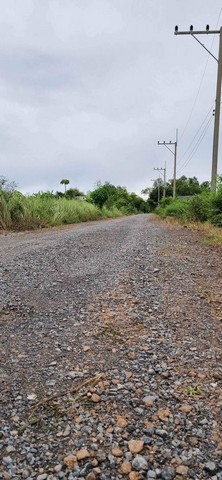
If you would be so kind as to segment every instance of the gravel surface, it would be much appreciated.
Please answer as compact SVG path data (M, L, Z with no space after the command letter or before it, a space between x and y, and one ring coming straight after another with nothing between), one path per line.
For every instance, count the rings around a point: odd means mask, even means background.
M221 336L222 305L221 252L203 244L200 235L182 227L170 227L146 214L137 216L33 233L0 235L0 272L1 278L0 305L0 387L0 413L1 419L0 442L0 478L5 480L114 479L163 479L168 480L201 479L222 480L221 395L222 370L221 363Z

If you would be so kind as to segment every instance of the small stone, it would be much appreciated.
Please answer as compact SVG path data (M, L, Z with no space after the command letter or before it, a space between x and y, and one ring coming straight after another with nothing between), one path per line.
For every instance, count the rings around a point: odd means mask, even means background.
M3 474L3 479L6 480L11 480L11 477L8 473L4 471Z
M183 404L185 405L183 405L178 409L182 412L185 413L190 413L192 410L192 406L187 404Z
M139 407L137 407L136 406L135 411L138 415L142 415L144 413L144 409Z
M148 470L147 475L147 479L149 480L156 479L157 477L156 472L152 470Z
M196 446L198 443L198 439L195 437L190 437L189 444L190 442L191 446Z
M72 470L74 466L77 462L77 457L74 455L71 454L67 456L63 459L64 464L66 465L69 470Z
M96 476L94 472L90 472L86 477L86 480L96 480Z
M37 480L46 480L48 476L46 473L42 473L44 474L41 474L37 476Z
M166 420L167 422L169 415L170 417L170 410L168 408L164 409L165 408L160 408L157 412L156 414L160 420L165 422Z
M17 415L16 415L12 417L13 422L18 423L20 420L19 416Z
M222 380L222 370L217 370L219 371L215 371L213 374L214 378L218 380Z
M87 449L81 449L77 452L76 456L78 461L85 459L90 457L90 455Z
M9 456L5 457L3 457L3 464L8 465L10 465L12 462L12 458Z
M128 423L126 419L123 417L119 416L118 418L117 416L117 423L118 427L123 428L125 428L126 427Z
M10 453L15 451L15 448L13 446L9 445L6 449L7 453Z
M188 471L188 467L184 465L179 465L176 469L176 473L182 476L187 476Z
M124 474L129 474L131 471L131 463L129 461L125 461L121 464L120 468L120 472Z
M128 355L128 359L131 360L135 360L136 358L136 353L134 352L129 352Z
M90 350L90 346L84 346L83 349L84 352L86 352Z
M62 470L62 466L63 465L59 464L55 466L54 469L55 472L58 473Z
M120 448L116 447L115 446L112 450L112 455L115 457L121 457L123 454L122 450Z
M95 403L96 403L100 402L101 398L99 395L95 394L93 394L91 398L91 401Z
M166 469L162 470L161 474L161 478L165 480L173 480L175 478L176 474L175 470L173 470L175 469L170 467L168 468L164 468Z
M136 470L138 471L143 470L143 471L148 470L148 463L146 459L141 455L136 455L132 463L132 467Z
M208 472L213 473L215 472L216 468L216 466L214 462L210 461L209 461L205 464L205 468Z
M162 437L166 437L168 434L166 430L161 429L157 429L155 433L159 436Z
M149 395L145 395L147 396L143 397L143 401L145 404L145 405L150 407L151 405L152 407L157 397Z
M28 400L33 401L31 400L36 400L37 396L35 393L30 393L32 394L28 394L27 397Z
M69 436L71 431L71 429L70 425L67 425L67 426L64 431L63 434L63 436Z
M142 450L144 446L144 442L141 440L133 440L133 439L128 442L128 447L131 453L136 454L142 451Z
M129 477L130 480L143 480L144 477L143 476L141 473L135 471L131 471L133 472L130 472Z

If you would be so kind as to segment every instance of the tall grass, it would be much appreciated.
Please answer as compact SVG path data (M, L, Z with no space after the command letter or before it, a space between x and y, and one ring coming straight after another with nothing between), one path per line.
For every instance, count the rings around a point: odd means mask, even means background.
M115 217L123 215L118 209L101 209L85 201L75 200L71 200L64 198L54 198L53 196L41 195L24 196L18 192L10 193L0 192L0 229L9 230L16 230L33 229L66 224L70 224L94 220L109 217Z

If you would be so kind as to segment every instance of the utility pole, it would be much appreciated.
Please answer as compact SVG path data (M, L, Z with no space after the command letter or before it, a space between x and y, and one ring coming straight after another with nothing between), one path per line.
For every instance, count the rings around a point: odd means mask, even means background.
M218 63L216 95L215 108L214 133L213 138L213 147L212 162L211 185L211 190L216 191L217 172L218 164L219 137L220 117L221 92L222 72L222 27L218 30L210 30L208 24L205 31L193 31L193 25L191 25L189 31L178 31L178 26L175 26L175 35L191 35ZM219 34L219 52L217 59L206 47L195 35L201 35L203 34Z
M175 142L169 141L171 142L167 142L163 141L163 142L158 141L158 145L164 145L174 156L174 167L173 184L173 197L175 200L176 196L176 172L177 158L177 154L178 136L178 129L176 129L176 140ZM169 148L168 145L174 145L174 151Z
M162 175L163 175L164 180L163 191L163 198L165 198L166 194L166 161L165 163L165 167L163 168L154 168L154 170L159 171L161 175ZM164 173L162 174L162 170Z

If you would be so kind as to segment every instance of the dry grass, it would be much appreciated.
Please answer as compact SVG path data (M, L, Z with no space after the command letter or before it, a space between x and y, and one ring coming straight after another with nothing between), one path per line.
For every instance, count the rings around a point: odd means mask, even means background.
M176 226L181 227L181 225L194 231L201 233L203 236L203 241L205 244L215 246L222 247L222 228L216 227L208 223L192 222L184 222L180 221L177 219L170 217L163 219L156 215L153 215L153 219L158 220L167 224L175 227Z
M203 240L205 244L222 247L222 229L218 227L214 227L213 225L207 223L201 224L203 223L191 223L186 225L188 226L186 227L190 228L195 231L201 232L204 236Z

